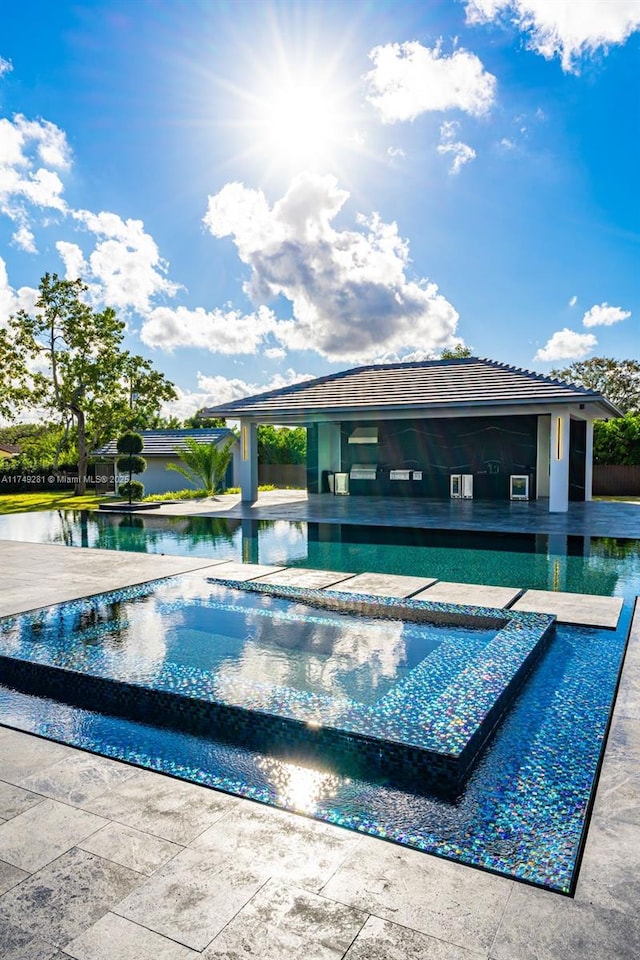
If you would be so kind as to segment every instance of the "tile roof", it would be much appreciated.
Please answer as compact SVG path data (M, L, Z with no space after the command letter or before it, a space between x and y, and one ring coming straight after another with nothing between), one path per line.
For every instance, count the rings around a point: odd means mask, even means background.
M419 410L496 404L598 401L605 407L605 415L617 416L619 411L599 394L586 388L487 359L472 358L363 366L248 397L208 409L206 415L235 417L245 416L300 416L306 413L381 413L387 410Z
M139 431L144 443L141 455L145 457L166 456L173 454L176 448L184 444L184 438L192 437L203 443L218 442L231 435L231 431L227 428L204 428L202 429L166 429ZM114 439L93 452L92 456L102 456L113 457L117 456L117 441Z

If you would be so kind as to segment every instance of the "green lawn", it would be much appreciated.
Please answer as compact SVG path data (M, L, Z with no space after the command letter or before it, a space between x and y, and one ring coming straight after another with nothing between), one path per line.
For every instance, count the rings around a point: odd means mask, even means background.
M56 492L12 493L0 494L0 515L58 509L80 509L85 510L96 509L100 503L114 498L105 497L90 493L83 496L74 496L73 492L60 491Z

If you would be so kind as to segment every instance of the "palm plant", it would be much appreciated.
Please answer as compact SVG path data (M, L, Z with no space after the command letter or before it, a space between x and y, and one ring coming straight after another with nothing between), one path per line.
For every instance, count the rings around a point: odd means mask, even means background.
M215 442L203 443L194 438L184 438L184 445L174 451L183 464L168 464L167 469L176 471L197 487L203 488L209 496L214 496L221 485L232 456L232 447L236 438L232 435L221 448Z

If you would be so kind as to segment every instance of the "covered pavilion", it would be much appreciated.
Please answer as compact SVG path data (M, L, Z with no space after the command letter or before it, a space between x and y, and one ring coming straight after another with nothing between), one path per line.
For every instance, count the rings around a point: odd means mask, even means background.
M362 495L445 499L458 495L490 500L547 499L549 512L567 512L569 500L592 500L593 421L620 416L620 411L598 392L488 359L467 358L363 366L209 408L203 415L238 419L241 426L240 481L242 501L256 501L258 481L257 426L262 423L299 426L307 428L307 492L329 493L333 476L336 490L339 477L343 477L343 490Z

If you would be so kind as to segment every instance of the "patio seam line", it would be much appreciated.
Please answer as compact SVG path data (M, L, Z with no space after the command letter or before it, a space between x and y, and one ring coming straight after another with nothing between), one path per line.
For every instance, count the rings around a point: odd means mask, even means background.
M521 588L517 594L513 597L504 605L503 609L511 609L516 602L521 599L525 592L527 588Z
M487 951L488 960L491 960L494 947L504 920L505 915L507 911L508 906L513 894L514 886L515 881L511 881L510 887L507 894L493 937ZM545 893L552 893L552 891L544 890Z
M354 944L357 940L369 919L370 919L372 915L365 911L360 911L365 914L365 918L362 924L357 932L342 955L341 960L345 960L349 952Z
M260 886L238 910L234 913L218 932L206 945L200 952L204 952L204 950L208 950L218 937L223 933L242 911L246 907L253 901L256 896L263 891L265 887L269 884L272 878L269 875Z
M27 879L35 875L37 871L33 871L24 870L24 868L16 868L14 869L20 870L27 875L19 879L18 879L3 891L0 895L0 919L1 917L1 901L4 894L14 889ZM0 862L12 867L16 866L9 862L0 858Z
M116 908L123 902L121 901L125 899L130 895L128 894L117 903L106 910L104 914L100 917L89 927L83 933L87 932L92 929L99 920L102 919L110 913L125 921L148 931L156 936L164 939L194 953L195 957L203 952L187 945L180 941L164 933L160 933L152 928L145 925L137 920L133 920L117 912ZM65 946L71 944L76 937L72 937ZM210 941L203 950L208 948L213 941ZM50 960L58 960L55 956ZM145 879L152 879L148 875ZM65 948L58 948L64 950Z
M41 799L38 802L31 805L27 810L34 809L47 799L51 799L35 791L28 791L28 789L20 786L4 779L4 777L0 777L0 784L6 784L9 786L29 792ZM4 818L4 822L8 822L21 814L21 813L27 811L19 811L21 812L12 815L12 816ZM5 729L16 730L16 728L7 727L2 725L1 724L0 729L4 728Z
M442 582L438 578L433 578L433 582L425 587L418 587L404 598L409 599L414 598L418 594Z

